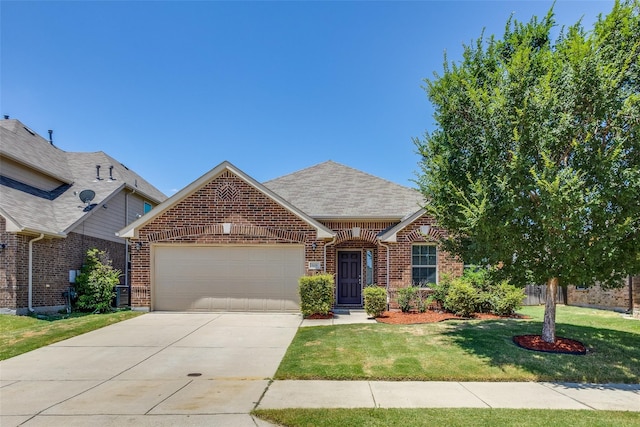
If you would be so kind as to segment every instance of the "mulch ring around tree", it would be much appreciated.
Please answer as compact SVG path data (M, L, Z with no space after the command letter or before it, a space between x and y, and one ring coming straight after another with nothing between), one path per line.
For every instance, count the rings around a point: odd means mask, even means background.
M542 352L567 354L576 355L587 355L587 348L579 341L561 337L556 337L555 343L548 343L544 341L540 335L523 335L519 336L514 336L513 340L515 344L524 349Z

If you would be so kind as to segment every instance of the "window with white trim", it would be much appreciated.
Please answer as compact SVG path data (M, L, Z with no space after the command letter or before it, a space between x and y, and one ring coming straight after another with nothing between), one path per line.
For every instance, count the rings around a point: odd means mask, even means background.
M412 285L420 287L428 287L430 283L437 283L437 247L434 245L416 244L412 246Z

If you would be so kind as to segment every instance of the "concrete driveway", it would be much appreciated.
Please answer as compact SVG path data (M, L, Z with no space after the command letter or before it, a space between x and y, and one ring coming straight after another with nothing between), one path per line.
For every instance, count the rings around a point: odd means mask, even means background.
M264 393L301 321L300 314L260 314L212 313L202 314L153 312L0 362L0 426L76 426L95 425L118 426L131 423L142 426L255 426L268 425L248 415Z

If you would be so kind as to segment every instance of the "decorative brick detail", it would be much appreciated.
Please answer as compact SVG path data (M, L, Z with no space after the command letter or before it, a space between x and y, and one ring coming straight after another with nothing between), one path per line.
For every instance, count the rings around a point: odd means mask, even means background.
M220 201L236 201L239 195L239 191L232 181L222 179L219 183L216 192L217 199Z
M359 237L354 237L352 229L342 230L338 230L336 237L336 243L339 244L348 241L353 240L366 242L373 243L377 243L377 234L375 231L368 229L361 229Z
M294 242L304 243L306 237L303 233L267 227L263 227L251 225L239 225L231 224L230 232L225 234L223 224L213 224L209 225L202 225L183 227L177 227L170 230L167 230L147 235L147 242L169 241L179 238L206 235L242 235L254 237L273 237Z

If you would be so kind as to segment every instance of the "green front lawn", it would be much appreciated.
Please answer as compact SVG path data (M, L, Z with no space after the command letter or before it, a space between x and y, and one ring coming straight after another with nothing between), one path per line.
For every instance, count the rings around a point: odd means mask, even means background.
M349 426L386 427L426 426L475 427L511 426L544 427L551 426L594 427L598 426L625 427L638 426L640 422L640 412L569 410L498 409L446 408L448 409L295 409L273 410L257 410L252 413L262 419L284 426L309 426L318 427Z
M542 327L543 307L524 307L520 313L532 318L527 320L508 319L477 321L447 321L438 323L413 325L362 324L300 328L276 373L275 379L387 380L458 381L543 381L640 383L640 321L625 319L619 313L574 307L557 306L557 335L582 341L590 351L587 355L581 356L535 352L518 348L512 341L513 335L540 334Z
M119 311L114 313L100 314L74 313L68 318L57 316L42 319L28 316L0 315L0 361L47 345L137 316L143 313L131 311Z

